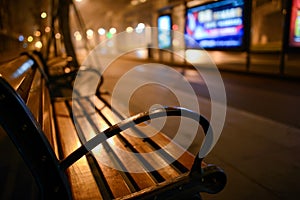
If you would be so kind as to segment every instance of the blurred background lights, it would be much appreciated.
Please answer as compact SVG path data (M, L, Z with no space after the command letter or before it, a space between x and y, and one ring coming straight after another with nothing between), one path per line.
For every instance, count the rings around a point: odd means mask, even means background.
M48 25L46 28L45 26L45 32L47 33L51 31L51 29Z
M33 37L32 36L28 36L27 40L28 42L32 42L33 41Z
M136 5L139 3L138 0L131 0L131 5L135 6Z
M113 34L111 32L107 32L106 35L106 36L108 39L112 38Z
M145 28L145 24L143 23L139 23L137 26L137 28L142 29L144 29Z
M61 34L60 33L56 33L55 36L56 39L60 39L61 38Z
M127 33L132 33L134 29L131 27L127 27L126 30Z
M176 46L180 46L180 41L178 39L174 39L172 43L174 47L175 46L176 48Z
M81 33L79 31L75 31L74 33L74 37L75 37Z
M21 35L18 37L19 42L23 42L25 38L23 37L25 36Z
M98 34L101 35L105 35L106 31L104 28L99 28L98 30Z
M173 24L172 27L173 30L176 31L179 29L178 25L177 24Z
M41 18L45 19L47 17L47 13L46 12L42 12L41 14Z
M92 39L94 34L94 31L92 29L88 29L86 32L86 34L88 39Z
M37 31L34 32L34 36L39 37L41 36L41 32L37 30Z
M82 40L82 36L79 31L75 31L77 32L74 32L74 36L76 41L78 41Z
M131 5L135 6L141 3L144 3L148 0L131 0L130 4L131 2Z
M116 28L113 27L109 29L109 31L111 34L115 34L117 32Z
M136 32L138 33L142 33L145 28L145 24L143 23L139 23L136 28Z
M35 44L35 47L39 49L43 48L41 47L43 46L41 41L37 41Z

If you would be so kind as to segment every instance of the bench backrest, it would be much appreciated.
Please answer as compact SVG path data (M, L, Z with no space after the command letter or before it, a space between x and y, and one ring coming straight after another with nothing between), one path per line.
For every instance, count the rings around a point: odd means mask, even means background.
M66 176L59 167L59 161L56 156L51 143L51 136L47 137L44 133L51 133L51 108L49 91L45 85L45 81L34 60L23 54L17 59L0 67L0 124L7 133L15 145L34 176L41 191L42 198L49 199L60 197L67 199L71 197Z

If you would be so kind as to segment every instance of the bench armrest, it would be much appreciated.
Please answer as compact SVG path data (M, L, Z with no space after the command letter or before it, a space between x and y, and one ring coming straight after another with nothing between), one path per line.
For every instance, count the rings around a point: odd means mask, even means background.
M189 118L194 120L198 122L202 127L205 135L209 132L207 131L212 131L210 124L206 118L199 114L187 109L179 107L167 107L155 109L151 111L140 113L124 120L110 127L104 131L98 134L77 149L67 157L61 161L61 168L66 169L79 159L90 151L98 145L102 143L112 136L116 135L125 130L143 122L147 121L151 119L159 118L165 116L181 116ZM203 158L196 156L192 169L193 170L198 168L201 164Z
M137 114L118 123L101 132L81 146L67 157L61 161L60 166L62 170L65 170L75 162L98 145L104 142L109 138L118 134L125 130L148 120L158 118L165 116L181 116L195 120L201 125L205 135L212 134L212 129L208 120L200 114L184 108L178 107L164 107ZM178 195L184 196L185 195L198 192L217 193L224 188L227 180L225 174L222 169L214 165L207 165L201 161L203 161L198 152L191 169L186 175L180 178L176 184L170 184L166 183L159 186L164 192L159 195L171 195L170 190L174 196L174 194ZM152 188L148 191L143 191L145 197L158 194L151 192ZM155 191L157 188L153 188ZM183 192L183 188L185 188Z

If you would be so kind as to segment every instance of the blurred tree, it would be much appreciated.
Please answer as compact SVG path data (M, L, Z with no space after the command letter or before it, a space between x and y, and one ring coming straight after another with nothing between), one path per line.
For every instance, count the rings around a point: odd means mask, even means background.
M70 19L69 15L70 9L70 5L73 3L72 0L59 0L58 12L59 24L61 32L63 36L63 41L66 51L67 55L72 57L72 59L71 64L76 68L80 67L79 66L76 56L71 37L70 26Z
M6 0L0 0L0 30L6 29L5 28L5 21L7 24L8 20L8 16L10 15L10 11L8 5L9 5L8 2L10 1Z

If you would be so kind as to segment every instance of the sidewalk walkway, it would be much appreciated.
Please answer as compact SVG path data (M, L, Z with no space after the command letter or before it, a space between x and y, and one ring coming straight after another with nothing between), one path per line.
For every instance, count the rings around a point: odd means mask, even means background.
M227 93L227 99L228 103L226 121L223 131L218 143L206 159L207 162L216 164L222 167L227 173L228 183L224 190L220 193L216 195L203 194L204 199L250 199L260 200L269 199L298 199L300 194L299 187L300 189L300 157L298 153L300 152L300 121L298 114L300 111L300 100L299 81L285 80L260 76L249 76L226 73L221 73L223 78ZM186 73L187 78L198 86L203 84L200 80L195 78L194 72ZM209 103L207 96L204 98L199 97L199 101L205 109Z
M228 184L222 192L216 195L203 195L204 199L219 199L244 200L249 199L253 200L289 199L298 199L300 192L299 190L300 186L300 157L298 153L300 152L300 129L295 128L257 115L230 107L228 107L227 114L227 119L221 136L217 144L206 160L206 162L216 164L220 166L225 170L228 180Z

